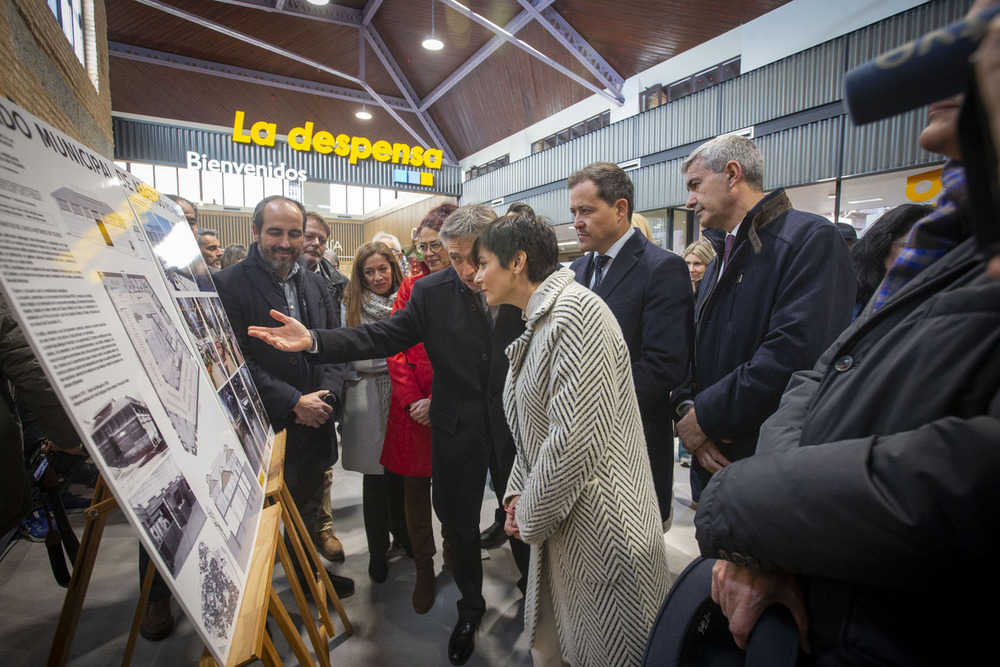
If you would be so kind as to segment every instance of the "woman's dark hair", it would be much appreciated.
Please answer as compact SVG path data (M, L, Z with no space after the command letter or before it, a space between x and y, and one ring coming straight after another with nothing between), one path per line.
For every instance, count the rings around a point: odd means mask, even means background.
M915 223L932 212L934 208L928 205L904 204L892 209L883 215L871 225L851 249L851 256L854 264L857 281L857 303L866 304L878 288L887 273L885 262L895 241L906 236Z
M445 219L459 207L455 204L450 202L446 202L430 210L425 216L417 228L417 235L423 228L429 228L439 232Z
M472 256L477 260L481 249L485 249L496 255L501 266L509 269L518 250L524 251L527 259L527 278L533 283L540 283L552 273L559 269L557 238L550 224L536 217L533 213L523 212L506 215L492 223L476 240L473 246Z

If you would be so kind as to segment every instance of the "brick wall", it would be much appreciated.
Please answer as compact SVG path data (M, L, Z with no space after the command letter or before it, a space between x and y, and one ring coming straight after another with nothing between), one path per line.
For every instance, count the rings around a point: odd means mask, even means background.
M94 85L63 33L56 19L43 0L5 0L0 12L0 94L107 158L113 158L110 84L108 71L107 26L104 0L93 0L96 44L98 86Z

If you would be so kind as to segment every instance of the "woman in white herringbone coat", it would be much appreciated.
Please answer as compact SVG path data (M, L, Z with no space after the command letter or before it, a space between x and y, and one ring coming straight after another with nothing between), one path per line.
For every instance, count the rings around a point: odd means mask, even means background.
M573 273L559 267L556 237L550 226L529 212L502 217L482 234L473 253L480 263L477 279L490 305L513 304L525 310L526 332L506 349L511 365L504 393L505 412L518 449L507 488L507 531L532 546L524 621L535 664L610 665L639 665L649 631L669 587L664 541L631 372L629 354L614 316L599 297L574 281Z

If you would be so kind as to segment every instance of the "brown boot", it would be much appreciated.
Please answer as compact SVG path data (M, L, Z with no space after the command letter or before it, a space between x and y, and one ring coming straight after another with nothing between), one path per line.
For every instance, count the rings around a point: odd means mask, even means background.
M430 487L430 478L414 477L406 477L404 481L404 493L407 530L411 542L416 571L416 578L412 600L413 609L419 614L425 613L432 608L435 596L435 577L433 559L436 551L433 532Z
M345 561L345 554L343 546L341 542L336 536L332 527L321 530L318 534L315 543L319 552L326 558L331 561Z

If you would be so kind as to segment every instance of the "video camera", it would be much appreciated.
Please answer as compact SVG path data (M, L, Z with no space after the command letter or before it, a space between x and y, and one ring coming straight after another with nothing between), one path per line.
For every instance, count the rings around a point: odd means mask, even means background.
M991 136L989 121L980 99L970 58L985 35L990 21L1000 13L1000 3L945 27L931 32L854 69L845 76L844 99L849 115L855 124L861 125L883 119L962 93L965 97L959 123L959 136L971 201L971 215L979 244L986 258L1000 253L1000 186L997 179L997 153Z

